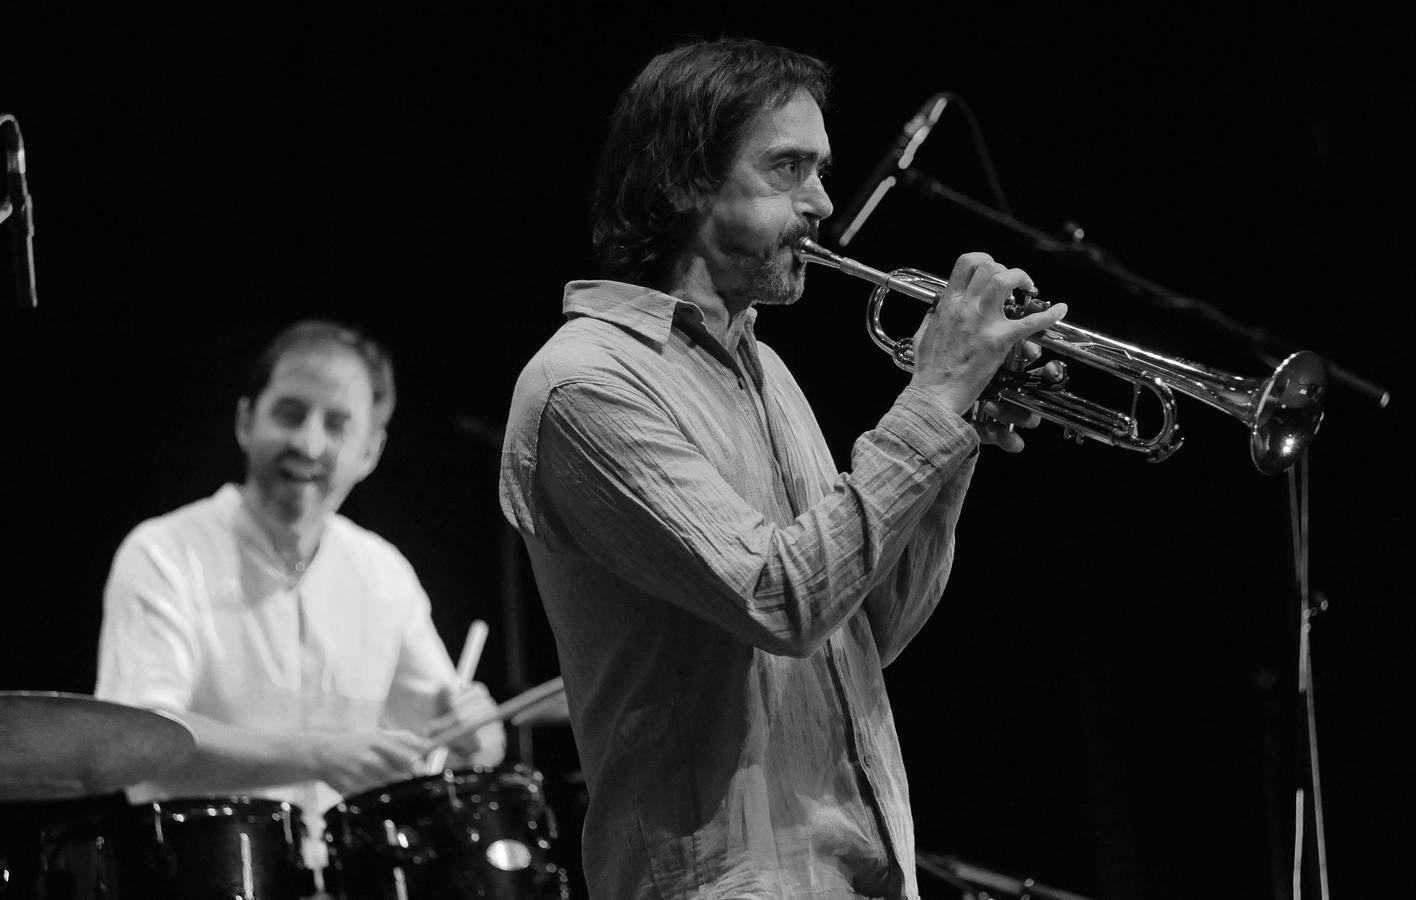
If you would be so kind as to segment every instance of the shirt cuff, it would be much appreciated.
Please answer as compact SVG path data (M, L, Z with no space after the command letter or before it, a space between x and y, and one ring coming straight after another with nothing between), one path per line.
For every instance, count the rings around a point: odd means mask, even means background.
M902 392L894 405L881 421L879 427L889 431L936 468L951 468L959 462L978 453L980 438L971 424L924 389L908 386Z

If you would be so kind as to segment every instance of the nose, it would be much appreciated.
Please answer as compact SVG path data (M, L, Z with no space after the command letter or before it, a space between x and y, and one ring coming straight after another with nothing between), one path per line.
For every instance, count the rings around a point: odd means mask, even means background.
M802 193L799 199L799 207L801 214L816 222L823 220L831 215L834 208L819 173L813 173L810 179L802 184Z
M327 438L323 424L319 416L311 414L306 416L298 427L293 430L290 436L290 445L311 459L318 459L325 451L327 444Z

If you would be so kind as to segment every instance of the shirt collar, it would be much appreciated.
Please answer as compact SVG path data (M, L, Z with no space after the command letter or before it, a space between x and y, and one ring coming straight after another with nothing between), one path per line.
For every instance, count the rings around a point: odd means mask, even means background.
M271 537L252 510L245 504L242 485L227 483L216 493L216 499L232 518L234 530L244 543L261 557L261 562L274 573L292 585L298 582L319 556L319 542L308 558L292 565L280 553ZM327 529L331 517L327 516L324 523Z
M566 284L563 302L563 312L567 317L584 316L614 324L659 345L667 342L676 320L681 318L701 328L704 319L702 310L697 304L646 287L608 280L580 280ZM746 311L748 332L756 316L756 309Z

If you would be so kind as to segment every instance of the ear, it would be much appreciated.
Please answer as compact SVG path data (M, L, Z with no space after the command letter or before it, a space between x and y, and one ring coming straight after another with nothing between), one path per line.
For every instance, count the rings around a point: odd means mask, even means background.
M243 397L238 400L234 425L235 435L238 444L244 452L249 452L250 437L253 416L249 398Z
M699 209L702 198L694 191L676 185L667 189L666 195L675 212L681 214L689 214Z
M361 481L369 475L376 468L386 442L386 429L380 428L371 436L359 469L358 480Z

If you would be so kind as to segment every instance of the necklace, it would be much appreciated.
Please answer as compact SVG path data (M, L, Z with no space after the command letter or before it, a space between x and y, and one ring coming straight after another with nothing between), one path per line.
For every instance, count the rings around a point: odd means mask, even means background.
M306 572L313 557L313 552L309 555L293 561L283 555L280 557L287 574L297 578L301 576Z
M288 542L279 539L247 500L243 491L242 505L248 530L255 544L269 560L268 565L292 585L299 581L311 565L319 547L318 539L308 553L300 553L298 536L290 553L282 546Z

